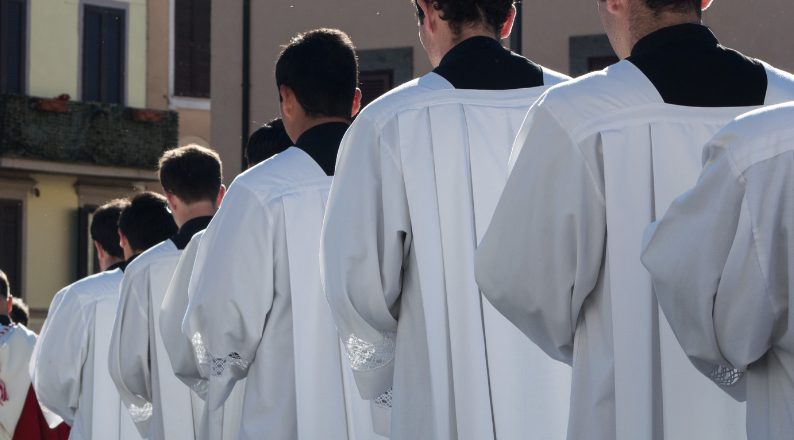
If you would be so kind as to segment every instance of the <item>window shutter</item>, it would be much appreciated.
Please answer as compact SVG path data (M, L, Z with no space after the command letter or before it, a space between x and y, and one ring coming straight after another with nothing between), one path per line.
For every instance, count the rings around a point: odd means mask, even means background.
M19 200L0 199L0 270L4 271L9 279L12 292L15 296L21 296L22 293L20 289L22 272L21 252L22 250L22 202Z
M26 28L27 23L26 16L26 5L24 0L0 0L0 92L14 94L23 94L25 82Z
M82 100L87 101L94 101L106 103L122 104L124 100L125 34L125 11L119 9L90 6L85 6L83 24L83 47Z
M393 72L390 70L380 70L378 71L364 71L360 73L359 83L362 94L362 108L393 88Z
M211 17L211 0L175 0L174 33L174 94L178 96L204 98L210 98L210 39Z

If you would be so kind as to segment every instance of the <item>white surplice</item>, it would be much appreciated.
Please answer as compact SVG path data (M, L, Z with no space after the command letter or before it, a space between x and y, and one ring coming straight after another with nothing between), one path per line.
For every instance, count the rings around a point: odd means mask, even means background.
M202 412L200 398L196 395L174 375L159 330L160 307L182 252L169 238L136 257L127 267L121 285L119 302L110 346L109 363L110 374L127 408L141 433L152 440L193 440Z
M66 287L57 293L52 302L49 313L30 362L30 370L34 388L41 405L58 415L71 427L70 439L142 439L124 407L109 375L107 365L109 346L123 272L118 268L85 278Z
M732 400L698 372L687 359L664 318L660 318L648 274L639 260L644 227L663 214L673 199L694 184L700 171L702 147L719 129L749 108L696 108L665 104L652 83L629 60L552 89L531 109L511 155L511 173L489 229L478 250L476 273L481 289L490 302L552 357L573 364L569 439L608 440L665 439L743 439L744 406ZM778 103L794 97L794 77L766 65L768 81L766 103Z
M488 224L507 175L507 164L513 140L529 107L547 87L500 91L458 90L440 76L432 72L393 91L364 109L344 138L326 215L321 256L325 289L362 396L373 400L392 387L391 439L524 439L530 432L534 438L562 439L565 435L570 387L570 368L550 359L482 299L474 278L474 251ZM566 78L547 70L544 84L557 84Z
M378 438L372 432L371 417L364 401L345 386L342 354L328 305L323 294L319 269L319 239L324 211L331 180L311 157L295 146L241 174L231 186L221 206L201 240L189 289L190 300L182 331L193 342L202 378L207 380L207 401L211 411L223 404L239 379L246 378L240 439L244 439L333 440Z
M160 333L174 372L179 378L203 399L206 399L207 385L200 375L191 341L183 335L181 328L189 301L188 288L198 249L204 230L195 234L185 248L177 265L169 287L161 306L160 321ZM200 408L194 408L194 412L202 411L197 435L197 439L216 440L237 440L242 414L242 401L245 381L241 380L234 388L230 396L224 403L222 407L210 412L208 405L200 405Z
M36 341L36 334L22 325L13 324L9 326L0 326L0 380L3 388L0 394L0 440L12 440L27 397L31 383L29 372L29 363Z
M789 440L794 438L794 322L794 235L794 128L794 103L757 111L744 116L718 133L704 152L705 168L696 186L674 201L662 219L648 228L649 241L641 259L652 275L654 289L660 305L686 353L696 361L728 374L721 375L724 386L747 387L747 437L754 440ZM746 371L746 380L731 370Z

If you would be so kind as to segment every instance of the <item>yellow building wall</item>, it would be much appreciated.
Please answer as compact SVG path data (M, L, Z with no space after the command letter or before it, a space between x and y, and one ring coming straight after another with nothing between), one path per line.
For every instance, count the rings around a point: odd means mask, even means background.
M29 60L28 95L50 97L67 93L75 100L79 100L81 57L80 58L82 7L86 4L123 8L127 11L126 105L132 107L146 107L146 37L147 27L146 0L120 0L116 1L102 0L47 0L29 2Z
M43 175L31 175L36 182L37 194L29 194L27 198L24 265L25 277L24 297L32 309L44 309L48 307L52 298L57 291L74 281L76 270L77 214L78 200L74 185L76 178L67 176Z

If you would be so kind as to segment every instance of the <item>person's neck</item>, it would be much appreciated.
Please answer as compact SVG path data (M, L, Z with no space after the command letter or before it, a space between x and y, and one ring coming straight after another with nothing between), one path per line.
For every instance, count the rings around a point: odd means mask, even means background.
M109 268L115 265L123 262L124 260L123 258L113 257L109 257L107 258L101 259L99 263L101 271L105 271Z
M350 120L344 118L338 117L330 117L320 116L322 117L310 118L306 118L300 125L299 129L296 130L295 137L292 142L297 143L297 140L305 133L311 129L320 125L330 123L344 123L349 124Z
M195 202L189 205L181 205L178 211L173 212L174 219L178 227L181 228L186 223L194 218L210 216L214 215L217 209L210 201L201 201L199 202Z
M484 26L469 26L462 28L460 33L456 35L450 31L449 36L439 48L438 54L433 61L434 67L438 67L442 59L456 46L462 42L474 37L487 37L499 41L495 34Z
M630 28L631 40L631 49L633 49L637 42L649 35L659 30L670 27L685 24L702 24L701 17L696 13L683 13L663 12L658 15L654 15L636 20Z

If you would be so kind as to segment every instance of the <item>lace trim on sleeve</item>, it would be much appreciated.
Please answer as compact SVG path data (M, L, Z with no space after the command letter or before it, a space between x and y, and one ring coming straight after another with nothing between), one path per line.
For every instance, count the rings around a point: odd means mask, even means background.
M744 372L731 368L723 366L715 366L710 373L709 376L717 385L724 387L731 387L741 382L744 377Z
M392 409L392 389L390 389L379 396L374 400L374 404L379 407L387 409Z
M148 402L142 406L138 406L133 404L129 404L128 411L132 419L136 423L145 422L151 418L153 410L151 402Z
M351 366L353 370L358 372L375 370L388 364L394 359L395 349L395 332L383 332L381 341L375 344L365 341L352 333L344 342L345 350Z
M191 340L199 366L211 377L219 377L223 375L227 368L233 366L245 371L250 366L250 361L245 359L237 353L233 352L223 357L215 357L207 350L200 333L196 333L192 336Z

